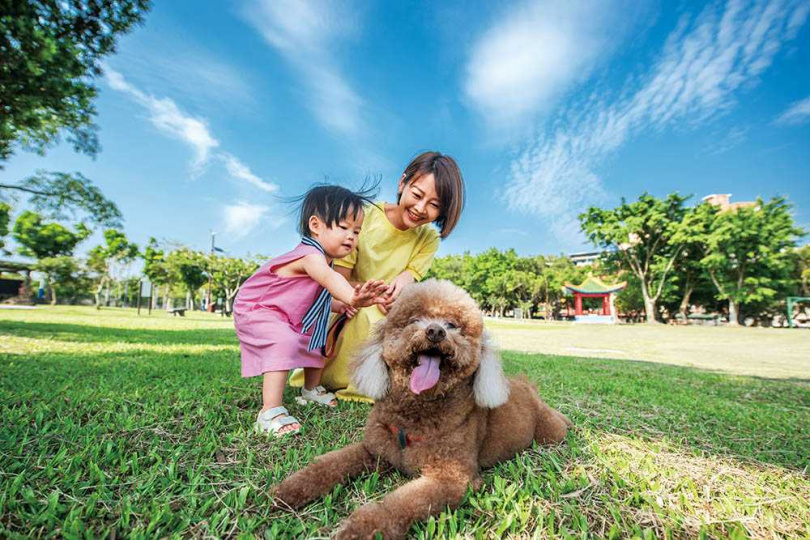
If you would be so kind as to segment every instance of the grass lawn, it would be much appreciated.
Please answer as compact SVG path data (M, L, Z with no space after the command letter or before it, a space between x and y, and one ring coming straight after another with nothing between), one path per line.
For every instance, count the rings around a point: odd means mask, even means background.
M321 453L360 439L368 405L342 403L337 412L296 406L288 393L289 409L305 423L304 435L282 443L250 432L260 399L259 381L239 378L238 347L230 321L198 312L177 319L160 312L138 318L132 310L58 307L23 311L0 310L0 536L131 537L197 536L327 537L352 510L407 480L398 474L361 478L295 514L272 509L266 488ZM794 379L770 379L647 362L505 352L504 363L509 374L526 373L549 403L566 413L576 424L565 445L552 449L535 447L485 473L485 487L458 508L411 529L414 538L630 537L810 537L810 376L799 363ZM678 347L688 334L674 332L667 339ZM778 331L779 340L794 338Z

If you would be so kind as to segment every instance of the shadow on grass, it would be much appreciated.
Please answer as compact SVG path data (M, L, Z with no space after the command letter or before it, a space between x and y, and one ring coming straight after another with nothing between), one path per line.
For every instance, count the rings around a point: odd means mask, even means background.
M234 330L230 328L196 329L192 330L154 329L138 329L57 323L24 322L16 321L1 321L0 326L0 336L9 335L30 338L92 343L115 343L119 342L182 345L234 345L238 343Z

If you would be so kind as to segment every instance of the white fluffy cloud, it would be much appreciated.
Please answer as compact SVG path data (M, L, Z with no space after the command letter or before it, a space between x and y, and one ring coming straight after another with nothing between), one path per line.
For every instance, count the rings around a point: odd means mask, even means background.
M466 69L464 91L470 102L492 127L503 128L530 122L537 113L546 112L575 84L586 79L597 64L607 58L631 25L632 14L638 11L644 3L635 5L632 10L621 0L608 0L597 2L578 0L560 2L543 0L524 2L509 10L486 31L473 47Z
M226 233L235 240L237 240L247 235L258 226L262 219L269 211L269 207L260 205L253 204L242 201L235 204L227 205L223 208L223 222Z
M558 234L569 237L576 228L576 216L586 205L599 202L605 195L605 188L594 170L627 142L645 131L662 130L676 125L684 128L701 123L735 106L741 90L757 83L783 45L794 37L807 18L808 4L798 0L779 2L729 0L722 6L710 6L694 17L685 16L667 39L663 49L649 71L628 80L625 88L630 89L612 102L596 95L583 103L572 104L561 113L552 130L526 144L512 162L505 198L510 208L549 218Z

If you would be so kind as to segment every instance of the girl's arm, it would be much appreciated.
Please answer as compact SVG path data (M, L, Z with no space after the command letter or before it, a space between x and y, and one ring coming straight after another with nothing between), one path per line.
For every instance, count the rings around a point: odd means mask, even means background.
M334 298L352 307L363 307L383 302L387 299L382 296L388 288L383 281L371 281L353 286L340 274L328 265L325 258L319 254L313 254L303 257L302 262L303 270L314 280L329 291Z

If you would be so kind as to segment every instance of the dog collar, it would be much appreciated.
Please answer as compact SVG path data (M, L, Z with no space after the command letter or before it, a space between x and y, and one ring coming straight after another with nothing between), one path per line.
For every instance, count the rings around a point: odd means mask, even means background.
M387 424L388 429L396 436L401 449L405 449L405 448L413 443L425 441L423 437L415 436L407 434L404 429L402 429L392 424Z

